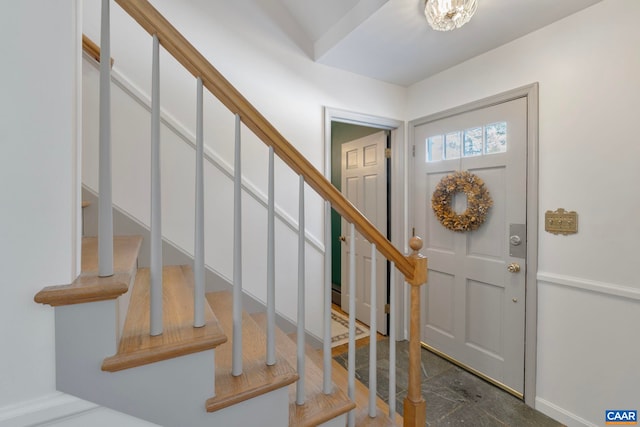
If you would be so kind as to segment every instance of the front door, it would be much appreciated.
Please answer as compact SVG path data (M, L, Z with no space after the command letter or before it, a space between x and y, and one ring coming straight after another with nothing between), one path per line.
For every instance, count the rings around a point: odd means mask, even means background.
M422 343L521 397L524 391L525 311L526 245L527 157L527 98L513 100L417 125L414 129L415 159L415 207L416 233L424 238L424 252L429 260L429 277L423 295ZM434 214L432 196L441 180L456 171L467 171L481 179L493 202L483 223L474 231L453 231L454 226L445 227ZM466 192L454 192L451 206L454 214L463 219L467 204Z
M342 193L385 236L387 232L387 198L386 161L385 152L387 141L387 135L385 130L365 137L342 144ZM356 305L356 319L368 325L370 324L371 290L371 245L356 231L355 253L356 289L355 301ZM377 302L376 319L378 332L387 334L386 316L384 309L387 293L387 274L386 259L377 251L376 260L376 298ZM341 260L342 268L342 309L348 313L349 283L349 260L348 223L342 219L342 233L343 239Z

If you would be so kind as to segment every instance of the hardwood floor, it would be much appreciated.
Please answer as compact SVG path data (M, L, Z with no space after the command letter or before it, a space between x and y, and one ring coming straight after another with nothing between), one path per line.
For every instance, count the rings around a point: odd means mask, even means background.
M395 424L388 424L392 422L385 416L379 416L375 418L369 418L367 414L368 400L368 388L356 378L356 396L355 400L358 409L356 419L357 417L356 425L377 426L394 425L399 426L403 424L403 419L401 415L397 413L395 417ZM347 370L334 359L332 361L333 382L341 389L346 390L348 381ZM348 351L348 343L332 348L332 358L342 355L347 355ZM378 397L376 403L378 414L383 415L387 415L389 410L387 403ZM356 351L364 349L369 347L371 336L372 335L356 340ZM332 304L333 309L346 316L348 315L337 304ZM383 334L375 333L375 339L379 341L387 339ZM321 349L316 352L317 363L321 363L322 353Z
M348 349L348 343L346 343L332 348L332 358L342 354L347 353ZM370 336L369 336L356 340L356 350L362 347L368 346L370 343ZM333 303L331 308L344 315L348 317L348 314L342 310L340 306ZM377 340L379 341L385 338L385 336L378 333L375 334Z

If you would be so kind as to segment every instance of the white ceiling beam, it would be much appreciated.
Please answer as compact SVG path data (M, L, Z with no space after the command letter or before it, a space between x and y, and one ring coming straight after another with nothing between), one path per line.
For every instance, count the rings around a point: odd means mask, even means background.
M314 43L314 60L318 60L328 52L349 34L359 26L390 0L361 0L335 24L331 27Z

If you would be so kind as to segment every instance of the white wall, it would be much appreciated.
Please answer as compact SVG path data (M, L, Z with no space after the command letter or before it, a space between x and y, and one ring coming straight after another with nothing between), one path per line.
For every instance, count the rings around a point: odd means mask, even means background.
M637 326L640 322L640 281L637 276L640 200L636 186L640 179L640 145L637 141L640 91L640 3L636 0L605 0L597 5L409 87L407 119L413 119L534 82L540 82L539 157L539 262L537 407L547 413L572 425L602 425L605 409L636 409L640 400L640 371L637 365L640 355ZM557 236L544 232L544 211L560 208L579 212L579 233L571 236Z
M262 113L288 139L320 170L324 170L323 107L327 106L392 118L403 117L406 100L406 89L314 63L271 22L264 4L250 0L227 2L192 1L182 2L162 0L152 2ZM228 280L232 276L232 186L225 174L233 163L233 116L208 93L205 97L205 144L210 154L220 160L220 169L208 164L206 174L206 263ZM146 225L149 221L148 112L118 88L113 94L114 134L114 203ZM163 185L163 235L190 253L193 246L193 150L184 144L176 133L164 126L162 133ZM115 4L112 9L112 55L115 59L114 72L125 77L136 92L150 94L151 39ZM266 210L252 197L246 196L244 208L244 287L250 294L264 300L266 270ZM319 198L310 189L307 194L306 226L310 243L307 248L307 275L308 327L313 334L321 336L320 307L314 302L322 300L323 208ZM191 135L195 126L195 80L162 51L161 70L162 104L168 119ZM295 235L282 219L276 226L276 272L278 311L290 319L295 319L295 285L297 274L293 266L297 259ZM97 190L97 173L95 149L97 130L94 111L96 88L94 70L85 67L85 144L83 182L93 189ZM245 129L243 136L243 173L246 183L260 199L266 193L267 173L267 148ZM297 222L298 179L278 160L276 166L276 207L294 226ZM84 9L84 32L98 43L99 39L99 17L98 2L86 2Z
M4 64L0 69L0 147L0 270L2 274L0 305L0 325L2 338L0 372L0 412L52 394L55 390L53 309L34 303L33 296L45 286L71 283L78 271L78 224L80 183L76 176L78 156L78 87L80 59L79 30L75 0L27 0L18 2L2 2L0 17L0 54Z

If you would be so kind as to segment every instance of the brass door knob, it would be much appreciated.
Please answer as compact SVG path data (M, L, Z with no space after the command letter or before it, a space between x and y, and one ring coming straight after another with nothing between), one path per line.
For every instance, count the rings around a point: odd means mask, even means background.
M511 263L507 266L507 270L512 273L517 273L519 272L521 268L519 264L517 263Z
M346 242L346 237L342 235L340 237L339 235L339 240L343 242Z

